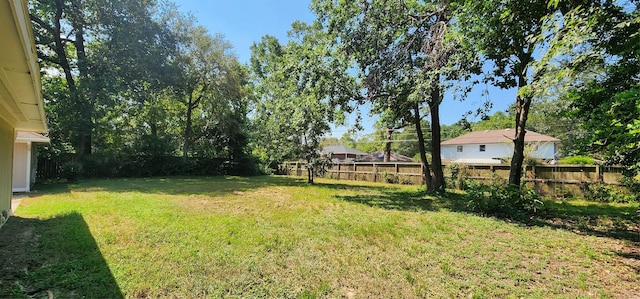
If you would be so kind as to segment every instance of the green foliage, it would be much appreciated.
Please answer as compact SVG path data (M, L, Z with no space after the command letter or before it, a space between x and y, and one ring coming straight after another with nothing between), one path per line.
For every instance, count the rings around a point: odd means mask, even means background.
M412 126L408 126L398 132L399 131L394 132L392 136L392 151L406 156L411 157L417 156L419 158L413 161L420 161L419 154L418 138L416 131ZM424 146L426 151L430 155L432 151L430 142L425 142ZM423 119L421 122L421 127L425 128L429 128L430 124L428 120ZM425 140L429 140L431 137L431 132L427 131L424 135Z
M258 153L264 165L274 166L288 159L306 161L309 167L309 183L313 182L314 173L324 167L323 157L318 156L322 137L330 130L329 123L335 120L340 113L334 104L334 97L341 94L334 89L339 85L334 84L336 80L348 85L351 79L346 74L347 66L337 59L332 50L323 45L324 33L316 24L307 25L296 21L290 34L293 40L283 46L274 36L264 36L260 42L251 46L251 65L252 77L255 88L256 107L252 121L253 135L252 151Z
M52 70L43 73L43 86L51 138L51 155L74 153L81 159L86 155L95 154L99 156L82 162L87 172L109 176L115 171L116 166L108 166L103 155L118 164L116 157L125 156L169 157L182 154L183 158L228 160L233 165L245 165L247 157L248 131L247 117L249 97L246 92L248 72L237 60L228 41L221 34L211 34L204 28L196 25L192 17L181 15L174 4L164 1L81 1L77 0L51 1L35 0L29 7L42 68ZM175 169L190 168L185 161L183 166L173 165L149 173L173 173ZM125 159L121 163L136 165L145 158Z
M576 51L593 49L586 43L591 34L583 32L584 28L589 28L581 17L581 6L576 2L564 2L560 6L541 0L521 1L509 0L495 0L490 1L455 1L461 28L468 34L470 44L482 53L483 57L492 62L492 80L494 85L501 88L517 88L517 94L514 103L514 125L516 135L509 179L510 184L520 185L525 146L524 138L530 109L536 105L534 99L544 99L565 86L567 81L581 81L576 78L578 67L567 67L565 63L576 57ZM585 4L586 8L593 6L595 12L602 6L607 6L609 2L603 4L596 1Z
M193 157L185 161L181 157L173 156L129 155L111 156L113 155L95 154L78 158L71 154L55 156L41 157L39 161L39 167L43 165L60 165L60 173L49 172L49 169L38 169L39 179L67 179L71 181L83 178L143 177L165 176L184 175L214 175L229 174L246 176L257 175L262 173L258 166L256 157L248 156L231 161L217 158Z
M589 184L586 186L585 199L592 201L608 203L623 203L638 202L638 193L634 194L629 194L625 192L619 187L596 183L597 184Z
M69 161L62 164L61 163L60 170L60 177L67 180L72 182L77 180L80 176L84 174L84 167L82 163L74 161Z
M485 215L494 215L500 217L516 219L525 219L532 216L541 214L544 210L544 205L540 198L533 189L527 187L526 185L520 186L498 184L495 181L488 185L470 180L466 180L466 197L468 208L475 212Z
M393 184L397 184L399 181L399 179L396 173L392 173L385 171L381 174L384 179L385 182L388 183Z
M421 120L428 113L431 117L431 128L432 169L427 172L425 182L428 189L439 190L445 188L439 147L441 142L440 133L439 107L442 102L444 94L458 84L480 70L475 53L467 50L466 39L456 28L452 7L449 3L433 1L418 1L400 2L371 0L359 2L349 1L314 0L311 7L331 38L331 46L337 48L349 61L353 61L358 80L357 85L362 91L345 98L362 103L369 102L373 113L380 117L379 123L383 129L396 129L414 126L421 158L425 156L424 138ZM411 156L414 149L406 149L407 154ZM428 161L422 161L427 167Z
M595 165L595 162L593 158L588 156L582 156L578 155L580 156L572 156L563 158L558 161L558 164L581 165Z
M462 190L466 189L467 175L467 168L465 164L460 164L452 163L447 166L450 174L450 178L451 182L448 185L458 189Z
M490 130L503 129L512 129L515 123L515 116L511 113L507 114L502 111L497 111L492 115L485 118L480 121L471 124L472 131Z
M640 154L638 150L640 134L640 85L637 79L640 73L640 11L636 5L635 10L611 10L603 11L603 17L598 27L598 39L593 47L605 52L603 59L604 65L598 76L591 77L578 87L565 94L572 103L571 116L584 122L582 129L587 133L577 137L581 152L602 156L609 163L625 166L625 175L629 177L635 177L640 169Z
M333 163L330 157L322 155L315 155L309 158L305 166L310 171L309 174L310 179L309 182L313 184L314 177L319 177L323 176L327 171L333 167Z

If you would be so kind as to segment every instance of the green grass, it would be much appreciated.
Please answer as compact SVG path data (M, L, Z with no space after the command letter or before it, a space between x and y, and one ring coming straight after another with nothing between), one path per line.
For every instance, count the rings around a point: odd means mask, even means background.
M4 262L0 278L0 297L47 297L49 291L56 298L168 297L172 298L219 297L367 298L410 297L538 297L630 297L640 293L640 253L638 249L636 205L590 204L582 202L550 203L552 214L545 218L519 223L477 216L464 211L464 199L455 193L440 197L426 196L415 187L318 179L318 184L310 186L293 177L216 177L188 178L95 180L66 185L42 185L37 195L24 199L16 214L0 231L0 257Z

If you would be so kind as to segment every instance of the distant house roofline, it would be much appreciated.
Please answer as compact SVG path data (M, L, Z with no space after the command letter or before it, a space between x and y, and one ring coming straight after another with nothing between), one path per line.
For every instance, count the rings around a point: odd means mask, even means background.
M355 160L357 162L374 162L383 161L384 156L384 152L382 151L377 151L368 155L364 156L363 156ZM413 159L409 157L393 152L391 152L390 158L390 162L413 162Z
M502 129L500 130L490 130L476 131L442 142L441 145L454 145L477 144L490 144L512 142L515 138L515 129ZM560 140L556 138L527 130L525 136L525 143L545 142L560 143Z

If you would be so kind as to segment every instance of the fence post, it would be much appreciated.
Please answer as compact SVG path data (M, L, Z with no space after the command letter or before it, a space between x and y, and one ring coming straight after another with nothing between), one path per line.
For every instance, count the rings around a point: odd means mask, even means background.
M353 180L357 181L357 166L355 162L353 162L353 170L354 176Z
M376 163L373 163L373 182L377 182L377 180L378 168Z
M596 165L596 182L598 183L602 183L604 181L603 176L603 174L602 169L600 165Z
M533 165L532 168L532 175L533 175L532 179L535 179L533 180L537 179L537 169L535 165Z

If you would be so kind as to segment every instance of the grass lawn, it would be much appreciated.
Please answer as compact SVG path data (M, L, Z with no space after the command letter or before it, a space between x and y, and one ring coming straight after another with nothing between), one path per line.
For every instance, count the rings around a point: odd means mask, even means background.
M0 297L113 298L278 297L319 298L504 297L546 298L551 297L637 297L640 293L640 231L636 214L637 204L596 204L577 201L547 203L551 208L550 216L523 224L464 213L464 201L460 195L451 194L441 197L424 196L416 187L318 179L313 187L295 178L266 176L252 178L214 177L93 180L72 184L42 185L38 193L23 199L16 213L0 231L0 258L3 262L0 274Z

